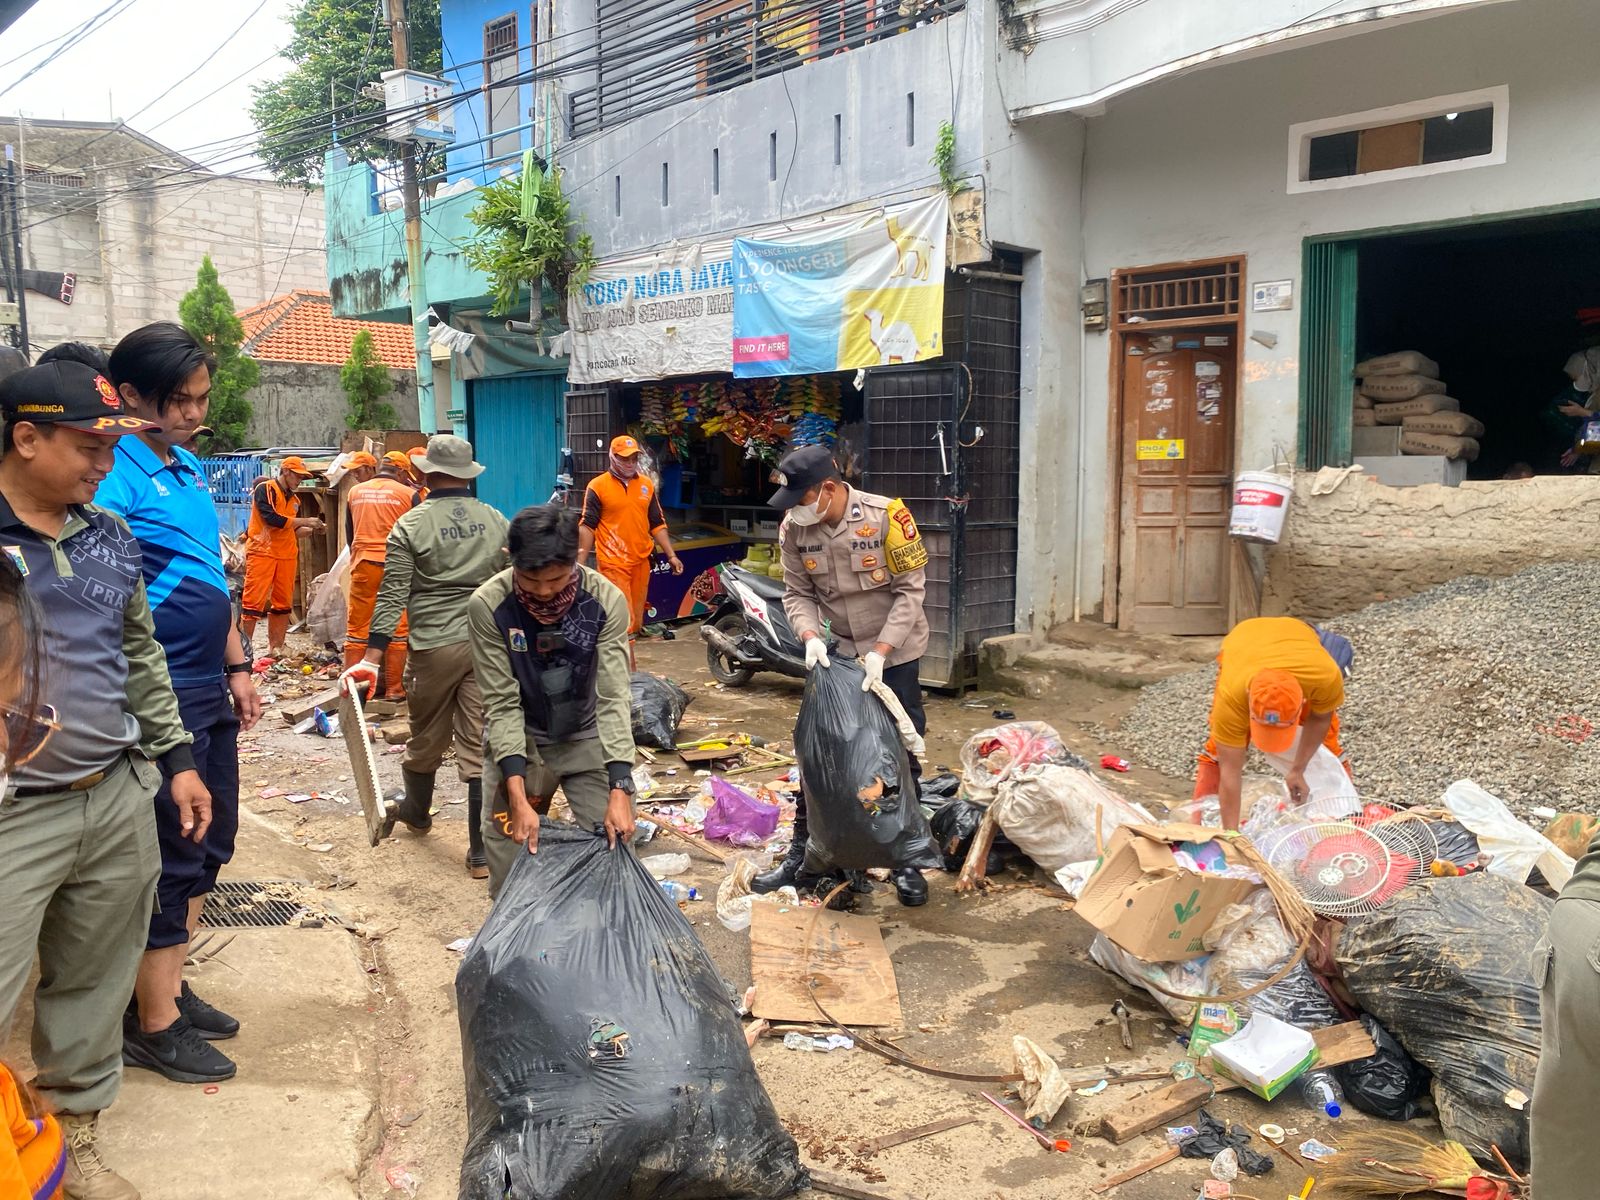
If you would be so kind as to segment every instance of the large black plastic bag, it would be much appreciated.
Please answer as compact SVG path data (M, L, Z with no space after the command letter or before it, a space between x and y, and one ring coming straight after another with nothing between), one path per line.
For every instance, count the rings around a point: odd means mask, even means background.
M783 1129L753 1066L727 987L682 914L628 849L609 850L606 839L561 822L545 822L536 855L520 854L485 925L466 952L456 980L470 1127L460 1180L460 1200L705 1200L724 1197L776 1200L807 1185L795 1142ZM627 1034L620 1059L612 1038Z
M1369 1058L1337 1067L1335 1072L1350 1103L1360 1111L1389 1120L1407 1121L1424 1114L1427 1108L1420 1100L1428 1091L1430 1075L1371 1014L1367 1012L1359 1019L1377 1047L1377 1053Z
M633 739L636 745L654 746L669 751L675 749L678 725L692 698L675 681L646 672L633 672L630 685L630 710Z
M1524 886L1486 873L1414 883L1379 912L1348 922L1335 955L1350 991L1434 1077L1432 1094L1443 1130L1483 1161L1490 1161L1490 1145L1497 1145L1516 1166L1528 1163L1530 1104L1540 1047L1539 993L1532 975L1531 951L1545 931L1552 902Z
M881 867L941 868L944 861L915 793L901 791L909 782L909 763L892 718L875 694L861 691L865 673L855 660L833 657L831 666L808 672L795 733L796 754L807 807L809 837L805 868L823 874L831 867L858 870Z

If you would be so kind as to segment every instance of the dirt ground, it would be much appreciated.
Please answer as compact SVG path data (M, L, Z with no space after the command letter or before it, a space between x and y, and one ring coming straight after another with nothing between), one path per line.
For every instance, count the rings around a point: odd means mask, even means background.
M306 877L326 901L364 934L361 959L374 964L379 1129L366 1129L367 1158L356 1185L361 1197L399 1196L392 1179L410 1179L422 1200L452 1198L467 1127L453 980L460 958L447 944L474 934L489 908L485 885L469 879L462 864L466 846L464 791L448 765L441 771L434 831L421 837L403 829L375 849L367 846L358 803L316 798L296 805L275 792L354 792L342 741L293 734L274 705L243 745L243 802L256 821L305 849ZM930 878L930 903L904 910L884 884L859 909L879 919L897 974L906 1026L890 1033L907 1054L949 1070L997 1074L1011 1071L1011 1037L1022 1033L1039 1044L1074 1075L1165 1069L1183 1053L1172 1026L1154 1003L1088 961L1089 928L1060 901L1014 871L1003 888L980 898L957 898L950 874ZM860 1049L823 1054L794 1053L770 1038L758 1044L753 1057L771 1097L810 1165L928 1200L1074 1196L1166 1147L1158 1131L1120 1147L1069 1130L1093 1124L1107 1107L1155 1084L1112 1085L1096 1098L1073 1097L1054 1127L1074 1141L1071 1154L1048 1153L977 1098L981 1085L945 1080L894 1066ZM1052 723L1087 758L1118 750L1094 732L1115 727L1133 693L1064 679L1038 700L982 693L929 697L929 771L958 764L958 749L969 734L998 722L994 710ZM743 730L787 748L800 692L799 682L764 675L744 689L725 690L711 680L692 625L675 640L640 643L640 666L677 679L693 696L680 736ZM726 978L741 990L750 982L748 935L727 932L707 903L688 905L688 915ZM1117 1200L1155 1200L1196 1194L1207 1164L1182 1160L1115 1190ZM1255 1126L1268 1119L1315 1134L1326 1123L1286 1098L1268 1115L1257 1101L1235 1094L1216 1101L1217 1113ZM858 1142L958 1114L975 1123L870 1156L856 1150ZM1184 784L1139 770L1112 781L1132 798L1161 802L1183 792ZM1298 1191L1303 1178L1280 1159L1275 1177L1245 1190L1272 1197ZM1134 1052L1124 1051L1108 1007L1119 996L1133 1009ZM686 881L711 892L723 873L720 864L698 856ZM385 788L399 784L399 755L378 755ZM265 688L288 695L314 682L271 675ZM667 839L651 850L682 848Z

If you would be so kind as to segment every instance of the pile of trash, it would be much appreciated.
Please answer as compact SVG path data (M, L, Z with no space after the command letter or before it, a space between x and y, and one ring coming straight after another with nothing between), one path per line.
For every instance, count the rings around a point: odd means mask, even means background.
M1600 562L1538 566L1505 578L1458 578L1405 599L1380 603L1322 624L1350 639L1356 651L1342 714L1342 737L1362 792L1395 807L1429 804L1456 778L1474 778L1523 816L1536 806L1566 811L1590 805L1593 780L1600 776L1600 694L1573 687L1574 665L1600 657L1600 628L1572 616L1585 611L1600 588ZM1179 675L1145 689L1115 736L1146 764L1179 778L1192 778L1213 692L1214 668Z

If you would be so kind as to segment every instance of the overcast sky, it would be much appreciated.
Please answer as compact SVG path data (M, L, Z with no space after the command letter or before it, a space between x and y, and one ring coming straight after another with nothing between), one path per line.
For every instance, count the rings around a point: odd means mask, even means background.
M0 114L99 121L115 116L174 149L186 151L250 133L251 83L282 75L288 63L272 54L289 40L287 19L295 0L116 0L113 16L22 83L0 95ZM114 0L39 0L0 37L0 88L5 88L54 51L34 48L54 41L112 4ZM252 157L234 157L213 163L216 169L237 171L255 164ZM198 149L193 156L207 162L233 150L231 145L218 150ZM172 87L192 70L194 76ZM155 99L170 86L172 94Z

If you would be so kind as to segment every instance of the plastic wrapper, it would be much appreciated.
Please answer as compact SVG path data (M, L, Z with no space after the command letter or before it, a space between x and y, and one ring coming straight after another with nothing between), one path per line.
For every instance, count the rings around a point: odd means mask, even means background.
M1490 857L1486 871L1519 884L1525 882L1536 867L1552 887L1558 890L1570 879L1576 862L1541 833L1529 827L1513 816L1501 800L1470 780L1458 780L1445 791L1443 802L1449 812L1475 835L1482 852Z
M985 805L997 797L999 785L1020 767L1050 763L1088 769L1089 764L1066 748L1056 730L1043 722L1015 722L981 731L968 739L961 752L963 792L969 798Z
M1388 1120L1407 1121L1425 1114L1427 1108L1420 1100L1428 1093L1431 1076L1427 1069L1413 1059L1393 1036L1370 1014L1362 1014L1360 1021L1377 1046L1377 1053L1369 1058L1333 1068L1347 1100L1360 1111Z
M861 691L864 672L854 660L835 658L831 667L808 672L795 731L795 750L807 807L809 837L805 869L821 875L833 868L861 870L879 867L940 868L944 862L917 797L902 791L910 779L908 759L891 716L875 695Z
M1050 763L1017 766L1001 783L991 806L1000 827L1010 841L1044 870L1053 874L1069 864L1096 856L1102 843L1114 829L1126 825L1156 823L1146 810L1114 794L1086 768Z
M709 780L713 802L705 817L703 831L706 838L725 840L742 847L762 847L776 830L779 822L778 804L764 801L719 777Z
M688 922L629 850L563 823L547 821L541 829L538 855L519 855L483 928L467 950L456 981L466 1080L468 1137L460 1174L460 1200L620 1200L658 1196L775 1199L798 1192L808 1182L794 1141L784 1130L755 1070L727 988Z
M630 710L633 739L636 745L652 746L669 751L675 749L678 726L691 698L675 681L646 672L635 671L631 676L630 691Z
M1335 954L1347 986L1358 1003L1381 1022L1417 1062L1433 1072L1432 1095L1444 1132L1482 1159L1495 1143L1516 1166L1526 1164L1529 1152L1529 1105L1540 1048L1539 992L1533 977L1530 951L1545 933L1552 902L1525 886L1491 874L1477 873L1463 877L1425 880L1412 885L1381 911L1348 922Z

